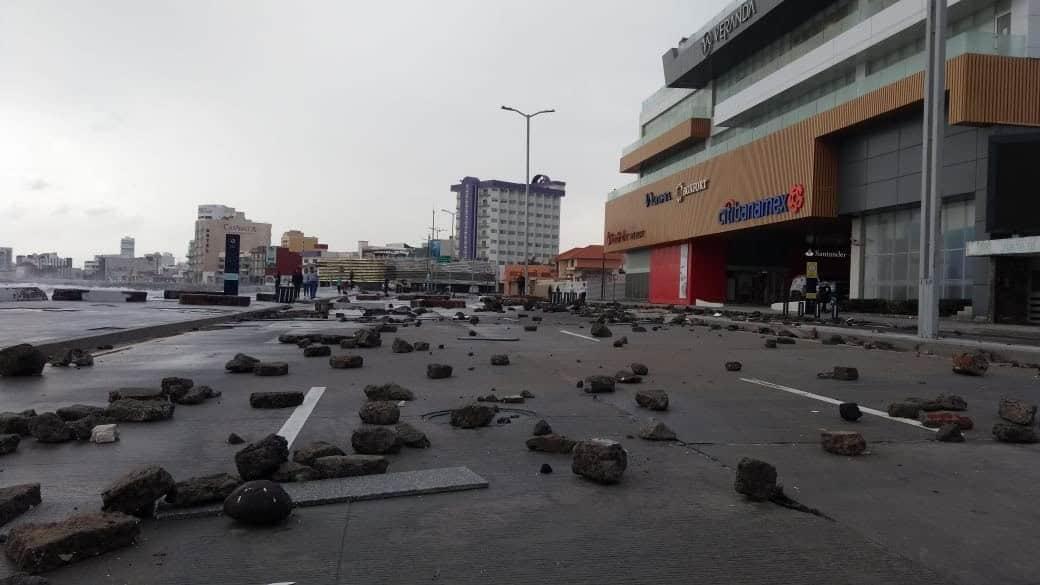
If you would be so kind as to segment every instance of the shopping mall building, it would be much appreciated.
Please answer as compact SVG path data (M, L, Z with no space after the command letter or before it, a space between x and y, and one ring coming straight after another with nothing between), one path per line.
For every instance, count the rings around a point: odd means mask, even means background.
M917 298L920 199L925 8L924 0L745 0L731 3L705 26L662 55L665 85L643 102L638 140L623 150L619 169L637 178L611 194L606 205L605 236L609 252L625 252L626 296L651 302L692 304L697 300L760 305L780 301L806 271L807 260L817 263L820 281L832 281L843 295L859 299L907 300ZM942 173L942 298L970 301L975 315L1006 322L1040 322L1040 0L949 0L947 38L947 122Z

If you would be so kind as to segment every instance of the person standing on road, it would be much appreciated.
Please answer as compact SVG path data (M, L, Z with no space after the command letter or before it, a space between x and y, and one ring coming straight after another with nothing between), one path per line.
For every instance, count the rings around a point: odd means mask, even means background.
M291 279L293 291L291 302L295 302L299 297L300 291L303 285L304 279L301 269L296 269L293 274Z

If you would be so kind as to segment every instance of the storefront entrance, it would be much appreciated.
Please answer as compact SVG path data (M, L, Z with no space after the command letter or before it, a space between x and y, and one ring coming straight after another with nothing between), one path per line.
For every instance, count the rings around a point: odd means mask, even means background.
M727 271L727 302L738 304L759 305L768 305L782 300L790 280L789 271L786 267L762 267L728 266Z
M1008 256L994 258L995 272L994 306L996 322L1014 324L1033 324L1040 325L1040 255L1020 257Z

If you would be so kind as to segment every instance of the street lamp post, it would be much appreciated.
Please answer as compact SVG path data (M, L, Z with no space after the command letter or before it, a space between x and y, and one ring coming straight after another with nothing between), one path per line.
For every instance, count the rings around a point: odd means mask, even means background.
M939 312L938 308L941 286L941 172L943 156L942 148L946 121L945 110L946 0L929 0L925 3L928 9L926 24L926 49L927 59L925 67L923 130L921 211L920 218L920 279L918 291L918 335L923 338L939 338Z
M441 211L451 216L451 229L450 233L452 242L454 247L455 226L455 222L457 213L446 209L441 209ZM454 251L452 255L454 258Z
M529 267L530 259L528 251L529 239L529 205L530 183L530 129L531 119L541 114L554 113L554 109L541 110L530 114L525 113L517 109L503 105L501 109L514 112L524 117L526 125L526 154L525 177L524 218L524 291L525 297L529 286Z

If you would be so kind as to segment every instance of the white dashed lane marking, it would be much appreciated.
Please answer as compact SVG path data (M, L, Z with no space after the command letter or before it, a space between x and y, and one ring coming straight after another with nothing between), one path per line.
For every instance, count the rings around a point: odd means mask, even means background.
M294 441L325 391L327 387L312 387L306 394L302 403L297 407L289 418L283 425L277 434L285 438L288 444L288 448L292 447Z
M590 341L595 342L599 342L600 340L595 338L564 330L560 330L560 334L561 333L584 339Z

